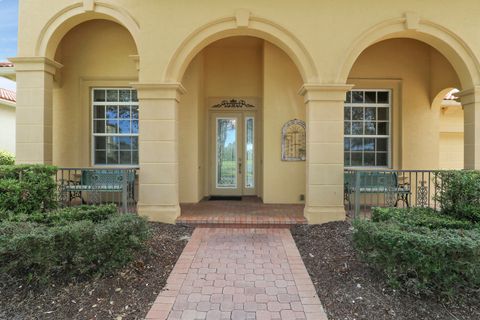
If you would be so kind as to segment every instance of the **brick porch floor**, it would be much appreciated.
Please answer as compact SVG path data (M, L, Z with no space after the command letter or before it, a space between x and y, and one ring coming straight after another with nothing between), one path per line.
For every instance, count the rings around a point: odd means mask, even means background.
M181 204L181 215L175 222L193 225L222 226L241 226L270 227L291 225L296 224L304 224L308 222L303 215L304 204L264 204L258 197L243 197L241 201L210 201L204 200L195 204Z
M264 228L217 228L197 227L169 277L165 288L158 296L146 318L150 320L234 319L279 320L291 319L326 320L327 318L289 230L285 228L268 229Z

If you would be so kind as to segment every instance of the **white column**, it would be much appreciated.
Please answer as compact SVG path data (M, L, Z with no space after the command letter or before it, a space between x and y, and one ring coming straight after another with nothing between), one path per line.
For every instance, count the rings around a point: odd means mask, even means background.
M181 84L166 84L136 83L132 85L138 90L139 100L139 162L140 166L139 175L139 196L138 211L140 215L148 216L150 220L168 223L174 223L176 218L180 215L179 196L178 151L178 109L180 97L185 91Z
M304 96L306 107L307 141L306 184L306 203L304 211L305 216L311 224L323 223L325 222L345 219L345 213L343 199L343 189L344 153L343 149L344 141L343 127L344 103L346 93L353 86L332 84L332 85L305 84L299 92Z
M54 77L56 70L62 67L62 65L47 58L41 57L19 57L10 59L15 65L17 85L16 122L16 163L33 163L52 164L52 154L53 84Z
M463 91L457 94L455 94L461 98L462 107L464 108L464 169L471 169L480 170L480 86L476 86L476 87Z

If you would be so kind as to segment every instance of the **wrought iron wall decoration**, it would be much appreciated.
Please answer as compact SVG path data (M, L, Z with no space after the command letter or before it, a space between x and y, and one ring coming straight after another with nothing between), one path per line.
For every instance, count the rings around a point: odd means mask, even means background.
M305 161L306 157L306 126L304 121L297 119L293 119L284 124L282 131L282 161Z
M246 102L246 101L242 99L236 100L238 99L232 99L228 100L223 100L218 104L213 105L212 108L215 109L244 109L255 108L255 106Z

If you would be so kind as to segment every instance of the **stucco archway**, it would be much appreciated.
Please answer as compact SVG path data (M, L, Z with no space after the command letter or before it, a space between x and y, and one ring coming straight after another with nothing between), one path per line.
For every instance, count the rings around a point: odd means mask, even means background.
M444 27L431 21L422 19L415 14L407 14L403 17L382 22L363 32L358 39L351 45L341 66L337 79L338 83L345 83L352 67L357 59L364 50L374 44L383 40L398 38L409 38L418 40L428 44L443 54L452 65L457 73L463 88L468 89L480 83L480 64L474 53L462 39L451 31Z
M268 41L274 44L286 52L296 65L302 77L304 82L318 82L318 75L315 64L313 60L303 45L294 35L284 28L274 22L258 17L248 15L251 13L242 11L235 16L219 19L205 25L196 30L185 39L174 53L169 62L164 76L165 82L180 82L186 69L195 56L204 48L215 41L232 36L251 36L260 38Z
M60 11L49 20L39 34L37 43L35 49L35 55L53 59L58 45L67 32L77 25L90 20L98 19L109 20L118 23L127 29L133 38L138 51L139 49L140 28L138 24L129 13L120 7L113 4L97 1L92 8L85 8L83 1L67 7Z

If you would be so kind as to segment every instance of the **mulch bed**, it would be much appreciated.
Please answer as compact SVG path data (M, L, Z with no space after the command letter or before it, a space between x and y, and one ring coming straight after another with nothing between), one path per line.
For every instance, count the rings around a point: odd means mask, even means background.
M307 269L313 281L319 296L330 320L367 319L371 320L394 319L450 319L480 319L480 292L458 294L453 301L443 301L439 299L415 296L407 293L389 288L381 274L372 270L358 258L353 248L351 239L352 231L350 223L346 222L334 222L316 226L299 225L292 228L292 233Z
M167 278L193 231L191 227L155 223L151 223L153 236L144 252L139 252L135 261L116 273L110 276L77 283L64 284L60 283L50 283L48 287L30 287L16 283L0 281L0 319L63 319L114 319L118 320L129 319L143 319L149 310L153 302L165 284Z

